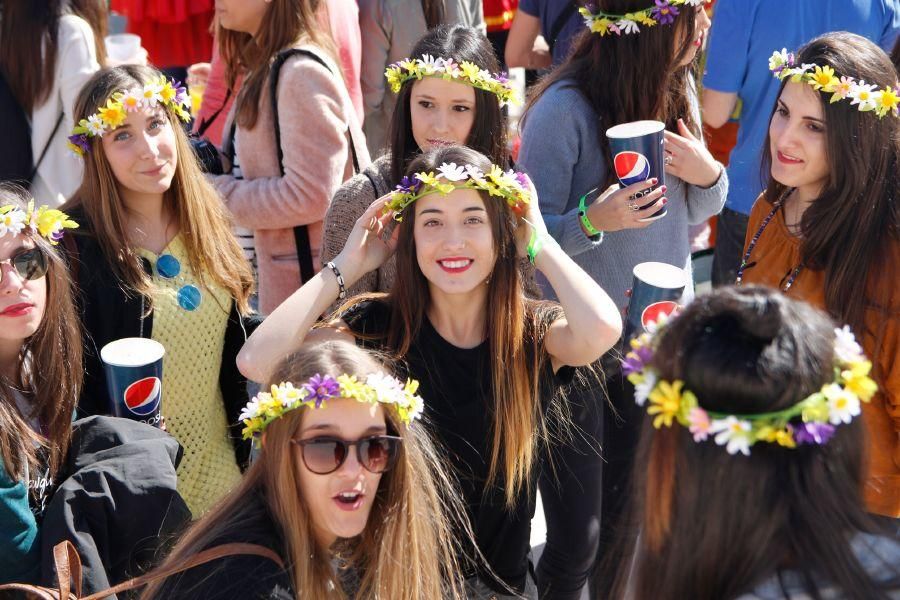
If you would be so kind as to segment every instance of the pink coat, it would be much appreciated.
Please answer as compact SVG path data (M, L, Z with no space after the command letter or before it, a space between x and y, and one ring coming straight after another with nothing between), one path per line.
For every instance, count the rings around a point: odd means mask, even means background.
M334 193L342 183L354 175L347 128L352 132L361 170L370 163L363 134L337 67L328 59L332 73L310 57L299 55L289 58L281 68L278 89L278 106L285 175L280 177L268 85L261 95L258 121L252 129L237 128L236 134L239 160L244 179L239 180L229 175L214 177L213 182L238 225L254 230L258 267L260 311L266 315L300 286L300 278L293 226L308 224L314 267L320 268L319 254L322 236L322 222ZM314 46L298 46L314 51L321 56L323 52Z

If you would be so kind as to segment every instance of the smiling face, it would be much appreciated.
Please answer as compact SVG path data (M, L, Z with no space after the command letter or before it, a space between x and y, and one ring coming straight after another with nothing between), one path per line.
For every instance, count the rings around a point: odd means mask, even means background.
M784 87L769 125L772 177L784 186L797 188L807 198L817 198L828 179L829 172L826 145L826 127L823 107L819 95L808 84L788 82Z
M26 339L36 332L42 320L46 305L47 289L46 276L31 280L19 274L11 264L1 263L0 268L2 275L0 282L0 346L2 346L2 356L15 356ZM6 234L0 237L0 261L5 261L35 248L35 242L27 236Z
M321 545L328 548L337 538L352 538L361 534L364 530L376 496L382 475L369 471L359 463L356 447L351 448L343 464L334 472L323 475L312 472L305 464L301 445L294 445L295 465L301 495L308 509L316 537ZM324 438L353 441L388 433L382 405L343 399L329 399L323 407L316 409L305 409L299 431L294 437L298 440L312 440Z
M463 83L445 80L437 77L426 77L421 80L414 82L410 97L410 110L413 138L423 152L439 146L458 145L465 145L467 141L475 119L475 89Z
M704 40L711 25L711 21L706 12L704 4L693 8L696 12L693 36L686 54L680 62L678 66L680 67L689 65L694 59L697 54L702 48ZM685 42L683 34L676 36L676 52L678 52ZM685 6L680 10L691 10L691 6Z
M497 255L492 227L481 194L472 189L457 189L446 195L436 193L425 196L414 203L415 213L414 236L418 266L432 288L450 294L468 293L485 283L493 270Z
M171 185L177 165L176 135L165 111L162 107L151 108L147 107L129 113L121 126L104 134L102 141L103 150L123 196L158 195L167 191Z

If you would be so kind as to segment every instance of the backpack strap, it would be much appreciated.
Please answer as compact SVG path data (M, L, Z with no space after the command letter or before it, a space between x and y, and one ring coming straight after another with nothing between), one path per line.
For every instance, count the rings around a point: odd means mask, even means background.
M51 133L38 159L34 165L29 178L29 182L32 182L37 173L38 169L46 155L51 144L64 119L64 113L61 112Z
M277 96L277 89L280 70L287 59L295 55L303 55L311 58L326 68L330 73L334 74L331 68L323 58L308 49L296 48L289 48L278 53L270 69L270 95L274 126L275 140L279 166L281 176L284 176L283 153L281 141ZM313 266L309 233L307 224L294 227L294 235L301 276L301 286L316 274ZM348 135L354 173L360 172L355 142L350 127L348 127Z
M571 17L576 13L578 6L576 0L569 0L552 24L549 32L549 36L546 40L551 54L556 43L558 37L562 29Z

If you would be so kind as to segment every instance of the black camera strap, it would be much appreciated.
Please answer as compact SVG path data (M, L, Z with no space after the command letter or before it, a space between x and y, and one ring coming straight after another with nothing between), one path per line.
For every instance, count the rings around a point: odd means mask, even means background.
M279 52L270 68L270 92L275 133L275 137L280 173L284 177L283 153L281 142L279 116L277 102L277 88L280 70L286 60L292 56L300 54L308 56L325 67L333 76L334 73L324 59L310 50L297 48L292 48ZM315 270L313 265L309 233L307 224L294 227L294 235L301 276L301 285L305 283L315 275ZM349 145L355 174L360 172L356 148L350 128L348 126Z

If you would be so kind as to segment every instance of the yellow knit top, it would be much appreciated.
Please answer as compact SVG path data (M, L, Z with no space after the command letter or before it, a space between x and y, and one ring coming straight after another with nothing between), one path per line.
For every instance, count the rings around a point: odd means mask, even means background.
M161 415L165 417L166 428L184 447L184 455L177 471L178 489L196 519L200 517L239 482L241 476L232 444L228 437L227 420L219 379L226 327L232 301L227 291L213 283L202 286L192 272L186 248L179 233L159 255L140 248L139 253L150 261L153 269L153 316L152 339L164 345ZM199 305L193 310L187 310L179 304L179 293L185 285L195 285L201 292ZM176 277L162 277L158 266L159 258L168 254L174 256L180 264L180 271Z

